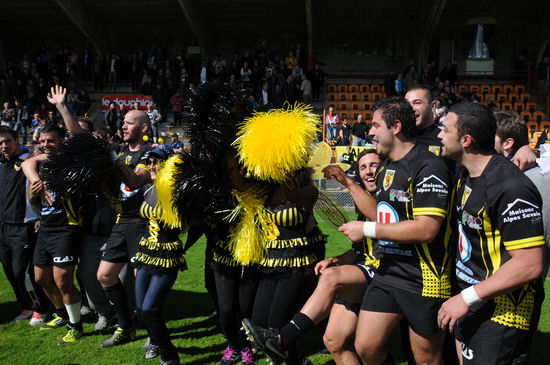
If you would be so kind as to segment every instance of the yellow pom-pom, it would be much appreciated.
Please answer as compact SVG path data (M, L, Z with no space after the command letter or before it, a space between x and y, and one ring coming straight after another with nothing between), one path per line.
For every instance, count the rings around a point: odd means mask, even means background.
M164 143L164 139L163 138L159 138L158 141L159 144L163 144Z
M176 165L182 162L180 155L171 155L164 163L162 168L158 172L154 183L157 194L157 201L162 213L161 218L162 222L168 227L173 228L182 227L179 217L176 210L173 205L174 175Z
M257 112L243 122L234 144L237 148L239 159L251 175L260 180L279 182L285 181L289 174L306 166L309 157L315 146L314 142L316 138L319 121L319 117L313 113L311 107L301 104L295 104L293 108L290 104L286 109L278 109L267 112Z
M143 141L147 142L149 139L150 138L146 135L144 135L142 139L143 139Z

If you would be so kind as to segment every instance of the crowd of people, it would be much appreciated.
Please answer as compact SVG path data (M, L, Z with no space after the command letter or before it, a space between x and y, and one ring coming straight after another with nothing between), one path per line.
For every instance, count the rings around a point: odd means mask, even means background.
M526 124L514 113L494 112L478 103L453 103L442 121L436 112L442 100L435 77L430 87L419 85L414 64L409 66L402 83L394 80L396 94L375 103L371 125L359 120L352 126L337 128L339 117L329 109L327 129L330 139L369 147L357 156L359 184L337 166L327 166L323 171L326 179L334 178L349 190L359 213L357 222L340 222L339 229L352 243L350 251L325 259L326 236L321 233L312 210L320 197L306 162L315 149L319 120L305 104L283 109L265 94L291 84L297 92L296 79L307 80L303 50L299 47L285 58L271 60L262 49L248 62L247 52L227 65L221 56L196 68L181 62L180 75L194 75L171 90L191 100L191 107L179 115L188 125L188 149L173 135L171 144L158 142L158 109L119 111L112 104L106 116L107 129L97 130L70 105L71 92L59 86L50 88L44 97L60 113L62 120L43 120L37 130L39 145L36 151L19 142L20 118L0 125L1 253L2 265L22 310L15 320L27 320L44 330L67 329L59 344L78 342L83 334L81 312L86 305L98 315L96 330L114 329L113 335L99 344L102 349L133 341L138 323L148 331L145 359L160 357L160 364L180 364L179 357L162 316L162 306L180 271L186 268L181 232L188 232L188 244L204 234L207 238L205 284L214 302L227 345L219 364L254 364L253 343L276 363L306 364L300 338L328 317L323 341L338 364L393 364L386 342L393 331L401 322L402 345L411 363L434 364L528 364L530 345L540 317L548 241L547 213L548 179L535 165L535 156L528 146ZM172 59L159 50L128 58L112 55L108 64L110 86L140 70L157 81L154 87L164 89L163 81L172 71ZM259 109L249 93L240 92L246 83L260 87ZM83 58L91 63L74 74L93 78L95 67L86 51ZM84 173L83 165L111 169L112 174ZM304 103L315 96L313 82L302 90ZM452 88L452 69L446 69L447 79ZM74 54L74 64L81 65L82 57ZM244 69L238 82L233 70ZM26 74L36 66L27 60ZM117 68L116 63L124 59L125 67ZM247 69L261 67L256 75ZM143 138L152 131L156 139ZM252 115L252 110L271 111ZM125 69L126 77L115 73Z
M25 144L27 128L34 128L33 121L38 119L45 120L51 110L46 98L51 86L64 85L69 89L66 104L70 111L79 116L85 116L91 105L87 89L100 91L120 89L121 84L130 84L132 92L150 96L159 112L163 122L167 121L168 112L174 112L175 123L180 124L177 116L182 110L183 102L197 85L206 81L225 82L235 88L247 88L249 96L249 101L255 110L265 110L282 107L285 102L292 104L297 101L308 103L319 98L326 77L321 64L307 56L301 44L291 47L286 56L282 56L280 51L261 43L252 54L247 50L234 54L230 60L226 60L218 53L214 59L171 53L160 47L150 50L139 48L96 56L87 49L76 50L67 44L55 51L43 46L31 55L24 55L18 64L9 62L4 72L0 73L0 101L3 108L1 122L23 134Z

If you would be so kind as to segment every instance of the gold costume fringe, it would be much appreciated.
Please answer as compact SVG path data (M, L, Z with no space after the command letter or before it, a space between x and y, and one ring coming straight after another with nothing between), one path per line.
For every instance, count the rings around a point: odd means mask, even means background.
M137 252L135 257L136 261L137 261L146 265L156 266L154 267L171 268L178 267L186 264L185 258L182 256L170 258L153 257L141 252Z
M229 240L229 248L235 260L240 264L245 266L254 263L258 263L266 255L265 244L267 241L276 239L279 235L279 230L271 218L269 212L265 209L264 205L266 198L262 189L258 188L252 188L244 192L233 191L234 196L238 202L237 207L225 218L230 222L237 221L236 226L231 230Z
M163 213L156 216L161 217L163 223L170 228L182 228L182 224L177 212L173 205L174 175L176 165L182 162L180 155L171 155L165 162L162 168L158 172L154 183L157 194L157 199L158 203L156 208L161 208L157 213Z

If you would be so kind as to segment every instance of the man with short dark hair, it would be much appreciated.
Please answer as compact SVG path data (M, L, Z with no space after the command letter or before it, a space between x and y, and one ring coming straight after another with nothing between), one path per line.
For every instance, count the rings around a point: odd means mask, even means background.
M443 144L443 155L459 162L463 167L459 174L455 206L458 219L458 247L456 257L456 276L458 285L462 291L445 302L441 307L438 317L439 326L455 332L458 356L462 359L462 364L527 364L531 340L538 323L541 305L544 295L541 277L543 271L544 235L541 210L542 200L538 190L524 174L502 156L494 153L497 126L493 113L486 107L473 103L461 103L453 107L443 122L443 129L439 136Z
M27 181L21 167L22 162L28 158L30 150L19 145L16 132L4 126L0 126L0 187L0 237L0 256L5 274L13 289L18 303L22 308L22 313L13 320L18 321L30 318L34 310L37 314L33 317L32 324L37 324L44 320L49 305L49 301L40 287L35 282L32 267L32 257L36 241L35 226L38 216L29 204L26 198L26 185Z
M449 254L450 234L448 224L451 204L452 178L443 161L414 142L417 132L415 113L409 103L401 97L390 97L375 104L370 134L380 156L385 159L379 167L376 175L377 191L357 207L372 221L347 223L339 228L352 242L365 237L376 238L383 255L378 270L364 297L356 331L355 348L364 363L378 364L390 361L386 343L392 331L404 317L408 321L411 346L417 363L430 364L441 364L444 335L438 328L437 315L441 300L451 296Z
M352 126L351 132L353 136L353 140L352 145L355 146L365 146L367 143L367 136L370 128L363 119L363 117L360 113L357 117L357 121Z
M74 284L74 272L78 259L79 247L81 239L81 232L82 218L80 212L80 202L75 200L66 200L57 196L48 190L39 175L40 166L64 139L66 131L55 125L47 125L40 131L40 146L43 153L26 160L22 164L23 171L30 183L30 200L41 207L40 224L34 256L35 274L36 280L42 287L55 308L54 318L49 322L43 325L40 329L52 329L60 327L66 323L68 331L58 344L72 343L76 341L84 334L81 319L81 296Z

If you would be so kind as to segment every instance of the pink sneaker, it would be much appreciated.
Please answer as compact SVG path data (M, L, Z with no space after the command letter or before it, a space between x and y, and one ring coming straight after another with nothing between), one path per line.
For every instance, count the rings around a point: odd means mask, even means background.
M32 310L30 310L24 309L19 315L13 319L13 322L18 322L26 320L30 318L33 314Z
M240 353L236 350L230 346L227 346L227 347L224 352L222 358L220 362L220 365L233 365L235 364L239 361L240 357Z
M249 347L248 346L241 349L241 357L242 365L254 365L255 363L253 357L253 353Z

